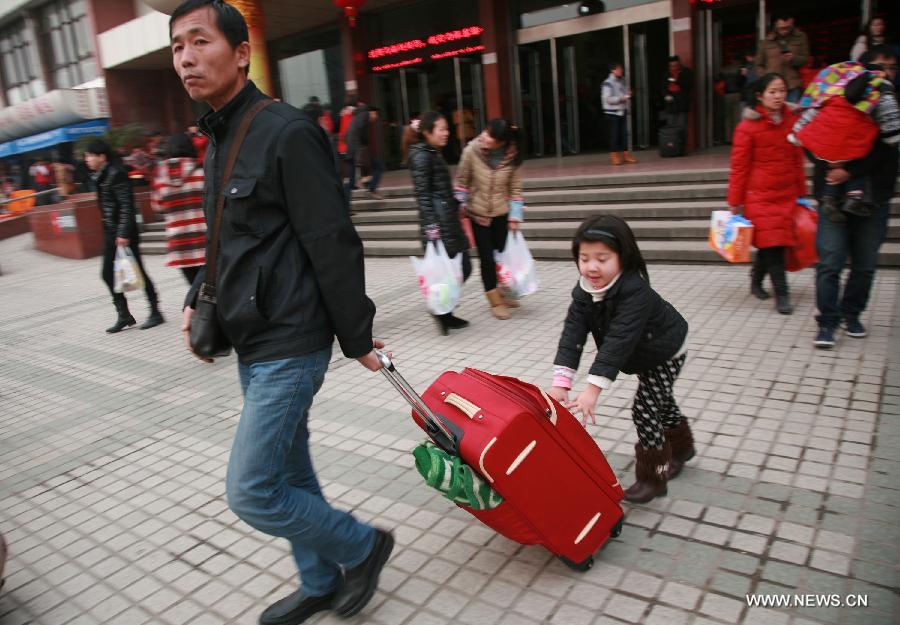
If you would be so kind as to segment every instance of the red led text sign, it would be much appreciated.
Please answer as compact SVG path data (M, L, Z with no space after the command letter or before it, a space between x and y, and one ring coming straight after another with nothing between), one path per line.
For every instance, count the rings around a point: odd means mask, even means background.
M420 49L430 46L437 46L456 41L480 36L484 32L484 28L479 26L474 26L429 36L424 42L422 39L417 39L372 49L368 51L367 55L369 59L375 59Z

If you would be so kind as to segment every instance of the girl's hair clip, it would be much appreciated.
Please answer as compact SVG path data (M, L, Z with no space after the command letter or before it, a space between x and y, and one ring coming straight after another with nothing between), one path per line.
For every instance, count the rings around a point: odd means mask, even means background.
M598 228L590 228L584 232L584 235L588 237L594 237L610 239L610 240L617 241L616 236L610 232L606 230Z

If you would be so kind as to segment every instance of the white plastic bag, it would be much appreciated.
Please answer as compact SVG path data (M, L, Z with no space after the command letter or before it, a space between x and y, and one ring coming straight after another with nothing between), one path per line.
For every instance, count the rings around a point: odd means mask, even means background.
M538 281L534 261L523 235L519 230L508 234L505 249L501 252L495 252L495 258L497 269L498 285L511 297L518 299L536 292L538 288Z
M462 270L462 254L457 254L452 260L448 255L442 241L427 242L425 254L422 259L410 256L419 283L420 289L426 300L426 305L430 312L436 315L441 315L451 312L459 301L463 279Z
M114 262L114 292L119 293L143 289L144 285L144 279L141 271L129 247L117 246L116 255Z

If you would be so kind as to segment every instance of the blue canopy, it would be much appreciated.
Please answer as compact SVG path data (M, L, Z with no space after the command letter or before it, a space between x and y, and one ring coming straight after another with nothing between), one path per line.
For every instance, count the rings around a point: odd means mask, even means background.
M109 129L109 123L107 119L96 119L57 128L52 130L0 144L0 158L47 148L62 143L75 141L85 136L101 136Z

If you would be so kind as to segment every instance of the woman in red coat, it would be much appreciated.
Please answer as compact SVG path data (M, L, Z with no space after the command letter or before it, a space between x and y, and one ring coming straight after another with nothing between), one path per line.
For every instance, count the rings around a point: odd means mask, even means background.
M770 296L761 286L765 275L770 274L776 297L776 310L782 314L791 314L793 309L789 299L785 267L785 248L797 244L792 215L797 198L806 194L806 183L801 149L788 142L787 138L797 118L796 114L785 105L787 90L785 81L779 74L771 73L762 77L754 87L756 102L754 107L745 109L744 118L735 130L731 155L731 171L728 190L728 203L735 214L743 208L744 215L754 224L753 243L758 250L751 273L751 293L762 300Z

